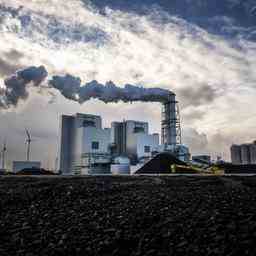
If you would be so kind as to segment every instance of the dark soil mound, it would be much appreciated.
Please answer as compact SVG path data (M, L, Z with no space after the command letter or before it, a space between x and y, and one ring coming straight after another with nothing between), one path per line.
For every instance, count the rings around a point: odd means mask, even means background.
M50 171L44 169L32 168L27 168L25 169L24 169L16 173L18 175L54 175L54 173Z
M0 179L0 256L20 255L29 256L47 255L45 256L66 255L107 256L111 255L122 256L159 256L176 255L181 256L200 255L204 256L209 255L256 255L256 177L189 177L185 176L177 177L164 176L152 177L147 176L123 177L92 177L84 178L52 177L37 178L29 177L2 177Z
M224 172L228 174L231 173L231 174L234 173L234 174L237 173L252 174L256 174L256 166L255 164L241 165L235 165L228 163L224 163L226 164L222 164L218 165L219 168L224 169Z
M183 162L178 159L171 154L167 153L161 153L157 155L143 166L143 167L136 171L136 174L166 174L171 173L171 165L176 164L181 165L185 165L187 164Z

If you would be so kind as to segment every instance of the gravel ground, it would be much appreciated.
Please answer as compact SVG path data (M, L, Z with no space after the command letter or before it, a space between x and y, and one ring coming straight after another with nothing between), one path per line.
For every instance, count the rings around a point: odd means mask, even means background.
M23 255L29 256L36 255L137 255L205 255L256 255L256 177L169 177L165 176L153 177L95 177L59 178L5 177L0 179L0 256Z

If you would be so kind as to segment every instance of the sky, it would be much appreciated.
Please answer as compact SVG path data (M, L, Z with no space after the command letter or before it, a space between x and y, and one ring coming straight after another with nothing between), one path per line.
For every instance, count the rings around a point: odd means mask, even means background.
M109 0L25 0L0 0L0 93L5 87L5 80L18 70L33 66L45 66L50 76L68 74L80 78L83 84L93 80L103 83L111 81L122 87L127 83L147 87L158 87L171 90L176 93L181 114L182 134L182 141L189 147L192 154L210 153L215 159L218 154L228 161L230 157L229 147L233 143L251 142L255 139L256 121L255 95L256 85L256 0L203 0L182 0L176 1L158 0L133 1ZM0 143L7 140L8 164L13 160L24 160L26 156L25 128L30 129L32 136L32 159L42 161L45 168L53 168L58 152L59 121L61 114L72 114L79 112L97 114L102 116L104 126L109 126L113 120L133 119L150 122L150 132L160 132L161 103L112 103L106 104L97 100L91 100L81 104L65 98L57 91L43 82L41 86L28 88L28 96L9 109L0 109Z

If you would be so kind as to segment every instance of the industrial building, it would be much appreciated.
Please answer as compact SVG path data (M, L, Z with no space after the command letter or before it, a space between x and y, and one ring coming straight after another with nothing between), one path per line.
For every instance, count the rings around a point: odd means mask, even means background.
M79 113L73 116L69 116L63 115L61 123L61 137L60 160L60 169L63 174L99 174L110 173L111 163L115 157L126 157L135 163L143 159L152 157L152 151L157 151L159 144L159 134L148 134L148 124L144 122L131 121L115 122L111 123L111 128L102 128L102 121L100 116L91 115Z
M230 151L231 149L231 160L233 164L238 164L236 165L243 164L245 165L250 164L256 164L256 141L252 142L254 143L249 143L238 145L232 145Z
M181 144L181 136L178 109L174 94L170 92L168 100L163 103L161 145L159 145L159 133L149 134L149 123L131 120L126 120L119 122L112 122L111 128L103 128L101 116L78 113L71 116L63 115L61 119L60 132L61 132L60 141L60 157L59 168L63 174L106 174L111 173L112 168L116 174L120 168L121 173L127 173L129 169L128 165L142 165L159 153L162 152L167 152L171 153L183 161L188 161L190 156L188 148Z
M137 162L144 159L152 157L152 153L157 151L159 146L159 134L155 133L156 134L149 134L149 130L148 123L129 120L128 121L118 122L113 122L111 126L111 141L112 155L117 157L120 156L126 156L133 162Z
M109 173L108 167L111 159L110 158L109 143L110 145L110 129L102 129L102 121L100 116L79 113L73 116L63 115L61 120L60 155L60 163L59 167L63 174L71 174L75 173L82 174L88 174L92 168L93 168L96 173L98 168L102 170L102 172Z

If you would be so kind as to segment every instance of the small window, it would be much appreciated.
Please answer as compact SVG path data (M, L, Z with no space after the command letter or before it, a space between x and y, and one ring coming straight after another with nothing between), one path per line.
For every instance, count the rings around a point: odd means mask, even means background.
M90 120L84 120L83 123L83 127L95 127L95 122Z
M93 141L92 144L92 149L97 150L99 149L99 142Z
M150 146L144 146L144 152L146 153L150 153Z
M144 127L138 127L138 126L134 128L134 133L142 133L143 132L144 134L145 130Z

